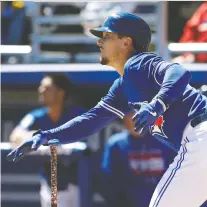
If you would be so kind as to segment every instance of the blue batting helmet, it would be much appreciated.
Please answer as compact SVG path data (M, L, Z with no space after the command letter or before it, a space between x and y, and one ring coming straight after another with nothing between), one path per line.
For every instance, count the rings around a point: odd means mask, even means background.
M90 29L90 32L94 35L101 38L103 34L103 32L107 32L118 33L118 34L131 37L137 46L147 46L150 44L151 40L151 31L149 26L144 20L137 16L136 15L124 12L118 12L109 16L105 21L101 27Z

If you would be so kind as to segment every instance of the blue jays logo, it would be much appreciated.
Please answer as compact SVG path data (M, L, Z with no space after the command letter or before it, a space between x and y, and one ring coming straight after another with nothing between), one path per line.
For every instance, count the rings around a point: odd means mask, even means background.
M157 134L165 138L168 138L165 134L163 130L164 121L163 116L159 116L157 120L155 122L153 126L151 126L151 133L152 135Z

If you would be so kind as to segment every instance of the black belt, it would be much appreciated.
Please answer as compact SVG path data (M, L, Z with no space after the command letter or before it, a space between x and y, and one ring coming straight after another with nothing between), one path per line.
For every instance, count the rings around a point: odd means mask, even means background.
M191 120L191 125L193 128L202 122L207 121L207 110L206 112L202 114L197 116Z

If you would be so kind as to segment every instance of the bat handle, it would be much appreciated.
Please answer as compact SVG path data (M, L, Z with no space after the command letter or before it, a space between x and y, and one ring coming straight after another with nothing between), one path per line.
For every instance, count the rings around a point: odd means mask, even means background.
M50 146L51 158L51 207L57 207L57 147L60 143L59 140L55 139L53 139L49 141L48 144Z

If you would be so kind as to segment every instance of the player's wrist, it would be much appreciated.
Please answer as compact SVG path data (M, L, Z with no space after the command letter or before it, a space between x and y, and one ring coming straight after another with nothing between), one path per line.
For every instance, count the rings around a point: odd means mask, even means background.
M164 102L160 99L156 98L153 98L151 102L150 103L150 104L154 109L157 113L159 115L163 114L167 109L167 107Z
M50 140L49 135L47 132L48 131L42 131L40 128L39 130L33 133L33 136L37 135L41 135L41 139L45 141L43 142L46 143Z

